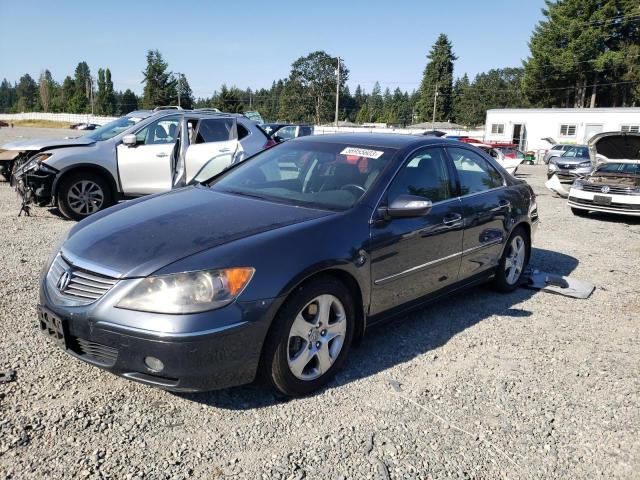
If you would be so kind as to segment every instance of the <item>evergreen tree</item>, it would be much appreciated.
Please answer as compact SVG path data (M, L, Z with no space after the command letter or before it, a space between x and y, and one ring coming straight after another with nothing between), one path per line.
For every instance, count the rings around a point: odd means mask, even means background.
M146 58L147 62L147 66L143 73L144 77L143 81L144 85L142 101L143 108L151 109L160 106L173 105L177 104L177 82L171 73L167 71L168 65L163 59L161 53L157 50L148 50Z
M443 33L438 38L427 56L429 60L425 68L420 88L420 96L417 107L420 120L427 121L432 119L435 94L437 89L438 94L436 104L435 121L448 121L451 117L452 109L453 72L454 61L458 58L453 54L452 45L448 39L447 35Z
M0 112L7 113L13 110L16 100L16 88L5 78L0 85Z
M89 100L91 96L92 82L90 70L88 64L82 60L76 67L75 72L74 85L75 89L74 93L67 103L70 113L87 113L91 111L91 107Z
M182 108L186 109L190 109L194 108L194 100L193 93L185 75L182 74L178 79L177 88L179 90L180 98L180 104Z
M244 106L241 91L236 87L229 88L224 84L223 84L219 93L216 95L213 103L214 107L224 112L235 113L242 113L244 110Z
M74 80L71 76L67 76L64 80L61 88L60 97L60 104L63 111L69 112L73 111L70 105L70 102L74 95L76 89Z
M105 73L105 94L104 115L114 115L116 108L116 101L111 73L109 68L106 68Z
M530 55L525 64L524 89L532 103L539 106L577 107L627 105L640 101L634 83L620 83L638 73L638 57L633 57L633 52L638 53L640 49L640 29L635 18L640 12L637 0L545 0L546 7L542 11L544 18L535 28L529 43Z
M29 111L33 111L37 104L38 87L36 83L29 74L25 74L20 79L15 89L16 93L16 109L18 112Z
M50 71L45 69L41 74L39 78L38 86L39 100L38 102L41 109L45 112L49 112L53 101L55 85Z
M132 90L128 89L121 95L118 107L118 114L123 115L138 109L138 98Z
M374 85L373 89L370 95L368 95L367 102L367 111L369 115L367 122L377 122L383 120L384 108L384 103L379 82L376 81Z

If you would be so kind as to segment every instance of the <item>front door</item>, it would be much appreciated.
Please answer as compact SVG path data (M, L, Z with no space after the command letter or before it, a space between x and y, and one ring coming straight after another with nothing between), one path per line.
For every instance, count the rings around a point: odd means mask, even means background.
M501 174L490 163L478 153L466 148L450 146L447 150L453 162L460 185L464 226L463 249L459 277L464 279L498 264L507 232L512 202L516 203L517 199L509 197L512 193L505 186L505 181Z
M588 143L588 142L593 136L594 135L603 131L603 124L587 124L585 127L584 143Z
M400 304L412 301L457 281L462 245L462 211L449 163L443 149L437 146L419 150L408 159L387 190L383 205L389 205L398 195L407 194L425 197L433 203L431 211L425 216L413 218L375 218L371 228L371 268L373 281L370 314L376 314Z
M137 144L130 147L121 143L116 147L117 153L118 167L123 193L132 196L156 193L171 190L173 174L171 158L180 125L180 115L175 115L162 118L149 124L136 132Z

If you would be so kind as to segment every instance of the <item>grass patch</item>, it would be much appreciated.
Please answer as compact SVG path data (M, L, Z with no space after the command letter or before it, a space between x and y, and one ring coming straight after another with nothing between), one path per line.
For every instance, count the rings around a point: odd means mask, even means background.
M16 127L46 128L52 128L69 129L71 124L68 122L48 120L12 120L14 121L7 120L6 122L10 124L12 123Z

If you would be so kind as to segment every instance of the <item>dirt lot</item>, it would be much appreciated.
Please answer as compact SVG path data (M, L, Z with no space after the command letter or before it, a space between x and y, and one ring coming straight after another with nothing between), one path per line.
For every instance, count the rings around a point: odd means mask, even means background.
M522 167L523 176L538 191L541 223L531 261L535 267L595 282L598 290L586 301L521 289L508 296L477 288L371 331L330 387L310 397L280 403L262 386L250 386L198 395L177 395L132 383L68 357L40 335L35 320L36 282L43 263L62 235L74 224L38 207L31 218L15 218L20 204L7 183L0 183L0 340L0 371L16 370L16 380L0 384L0 478L250 478L278 479L327 478L638 478L640 467L640 352L639 319L640 221L609 217L574 218L562 200L544 189L543 167Z

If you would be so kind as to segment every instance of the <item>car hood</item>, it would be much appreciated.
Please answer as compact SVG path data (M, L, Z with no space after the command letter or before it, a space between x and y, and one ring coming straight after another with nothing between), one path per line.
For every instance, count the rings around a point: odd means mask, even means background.
M96 141L86 138L79 137L81 138L55 139L33 139L17 141L8 143L1 146L0 149L7 150L30 151L35 151L53 148L80 146L90 145Z
M636 162L640 161L640 133L620 132L604 132L595 135L590 139L588 144L592 162L595 165L615 161L629 161Z
M590 159L588 158L565 157L564 157L556 157L552 159L556 164L561 164L574 165L590 161Z
M204 186L193 186L150 197L108 210L94 219L90 217L78 224L71 232L62 249L63 254L74 264L99 272L112 272L113 276L122 278L146 276L169 264L199 252L246 237L282 227L333 214L326 211L305 208L223 193L215 192Z

